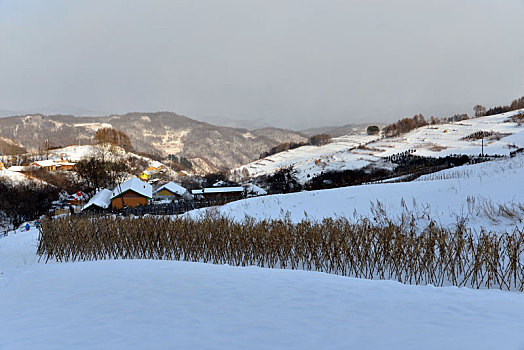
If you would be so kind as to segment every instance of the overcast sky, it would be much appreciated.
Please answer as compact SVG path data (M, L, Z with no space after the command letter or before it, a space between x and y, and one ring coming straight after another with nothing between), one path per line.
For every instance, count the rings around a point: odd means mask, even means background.
M269 121L277 126L299 129L314 126L369 121L373 119L391 120L421 112L426 115L470 111L473 104L505 104L524 94L524 0L364 0L360 1L302 0L210 0L206 1L50 0L42 1L0 0L0 110L27 110L47 106L77 106L104 113L169 110L198 119L212 121L222 118Z

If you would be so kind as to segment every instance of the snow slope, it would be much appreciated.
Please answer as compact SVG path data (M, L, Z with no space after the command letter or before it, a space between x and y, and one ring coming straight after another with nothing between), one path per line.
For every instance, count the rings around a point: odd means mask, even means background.
M501 137L487 138L484 143L484 153L491 155L507 155L518 147L524 147L524 126L518 123L510 122L508 118L524 110L518 110L497 115L489 116L440 125L430 125L416 129L402 136L382 139L376 136L363 135L350 135L333 139L333 143L323 146L304 146L267 157L237 168L240 172L245 168L254 177L272 173L284 167L293 166L297 173L298 180L303 183L322 172L335 170L358 169L374 163L386 157L410 150L416 155L434 157L441 157L453 154L477 155L481 153L481 140L464 140L463 138L478 131L495 132Z
M521 217L511 219L496 215L491 220L483 210L501 204L515 206L521 203L524 190L524 155L489 162L453 168L425 176L413 182L362 185L326 190L273 195L236 201L213 209L219 213L240 220L244 219L246 215L258 219L281 218L289 213L290 220L299 221L305 218L316 220L330 217L341 216L351 219L367 217L372 219L376 217L371 209L373 203L376 207L378 202L390 218L400 217L403 213L412 213L419 218L428 215L442 225L453 225L463 218L468 227L479 229L484 228L502 231L524 226L520 219L524 218L524 213L520 211ZM206 209L200 209L186 214L196 218L205 214Z
M21 173L7 170L0 170L0 178L5 178L14 183L25 183L31 180L29 177Z
M524 345L524 295L519 293L450 287L412 286L389 281L368 281L314 272L263 269L254 267L241 268L188 262L137 260L104 261L80 263L46 264L38 263L34 252L37 234L34 229L0 239L0 346L2 350L25 349L353 349L522 349Z
M323 171L361 168L379 159L371 153L360 153L354 152L354 149L360 145L379 139L379 136L370 136L366 134L356 134L333 138L332 143L322 146L304 146L276 154L253 162L233 170L242 172L243 168L248 170L250 176L255 177L267 174L271 174L282 168L292 166L297 170L297 177L302 183L308 181L308 175L313 176Z

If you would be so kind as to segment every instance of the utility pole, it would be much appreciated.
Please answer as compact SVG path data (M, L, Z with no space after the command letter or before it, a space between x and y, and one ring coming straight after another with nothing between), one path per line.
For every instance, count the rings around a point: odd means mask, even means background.
M481 135L482 137L482 141L481 146L482 144L481 152L482 158L484 155L484 133L483 130Z

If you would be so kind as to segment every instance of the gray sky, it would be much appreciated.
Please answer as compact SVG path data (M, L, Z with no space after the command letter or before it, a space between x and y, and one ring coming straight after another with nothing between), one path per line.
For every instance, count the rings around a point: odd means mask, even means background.
M214 121L223 118L251 120L263 119L277 126L296 128L377 120L391 120L421 112L428 116L462 111L469 112L474 103L490 105L505 104L524 94L524 0L364 0L360 1L304 0L212 0L204 1L48 0L44 1L0 0L0 110L28 110L45 106L78 106L107 113L119 112L169 110L202 120Z

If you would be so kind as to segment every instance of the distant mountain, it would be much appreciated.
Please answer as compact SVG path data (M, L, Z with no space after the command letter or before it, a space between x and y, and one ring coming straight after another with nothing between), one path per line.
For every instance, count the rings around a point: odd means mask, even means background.
M198 121L170 112L158 112L154 113L130 113L123 115L114 115L102 117L76 117L72 115L52 115L48 116L40 114L0 118L0 136L14 140L30 150L37 150L45 145L54 146L62 146L91 143L92 138L97 129L103 127L112 127L128 134L134 147L137 151L164 155L172 154L189 158L201 171L212 171L239 166L257 159L260 153L282 142L302 142L307 138L299 133L283 129L267 128L251 130L218 126Z

